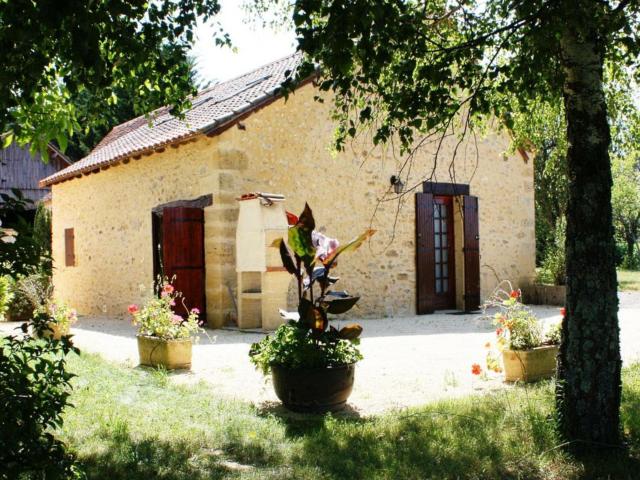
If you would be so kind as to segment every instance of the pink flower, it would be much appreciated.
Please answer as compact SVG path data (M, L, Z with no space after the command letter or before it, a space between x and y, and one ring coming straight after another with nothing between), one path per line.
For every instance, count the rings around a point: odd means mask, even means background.
M316 257L323 261L327 258L332 255L339 246L338 240L328 237L321 233L316 231L312 231L312 243L316 250Z
M171 305L169 306L175 306L176 302L175 304L175 300L172 299L169 304Z
M172 318L172 322L174 325L178 325L182 323L183 322L183 318L179 315L174 314Z
M165 284L163 287L163 293L166 294L170 294L174 292L174 287L170 284Z
M200 313L200 310L197 308L195 307L191 309L191 313L197 315L201 314Z
M139 311L139 307L135 304L132 304L128 306L128 312L133 315Z

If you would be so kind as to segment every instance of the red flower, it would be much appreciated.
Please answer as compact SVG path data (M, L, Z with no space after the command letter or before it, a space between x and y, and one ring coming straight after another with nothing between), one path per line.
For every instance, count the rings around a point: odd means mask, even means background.
M139 307L135 304L132 304L128 306L128 312L133 315L139 311Z
M476 363L472 365L471 371L473 375L479 375L482 373L482 369L480 365Z
M502 335L503 331L504 332L503 328L499 327L496 330L496 335L498 336Z
M563 307L560 309L560 313L563 318L566 316L566 309L567 308Z
M520 291L518 290L512 290L510 293L510 297L513 298L519 298L520 296Z

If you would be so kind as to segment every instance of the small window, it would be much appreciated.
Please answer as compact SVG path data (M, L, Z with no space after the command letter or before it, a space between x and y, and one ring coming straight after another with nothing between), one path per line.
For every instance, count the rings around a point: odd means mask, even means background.
M65 236L65 266L75 266L75 260L74 237L74 228L68 228L64 230Z

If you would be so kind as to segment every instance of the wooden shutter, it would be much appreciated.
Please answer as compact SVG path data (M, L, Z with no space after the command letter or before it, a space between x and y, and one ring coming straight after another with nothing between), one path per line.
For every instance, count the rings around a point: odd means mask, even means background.
M65 250L65 266L75 266L75 260L74 237L74 228L68 228L64 230Z
M466 195L463 196L464 232L464 311L473 311L478 309L480 305L480 271L479 236L478 197Z
M170 280L175 276L173 284L177 291L182 292L185 304L188 309L198 308L200 312L200 318L204 320L206 307L205 296L204 228L204 213L201 208L185 207L172 207L162 209L162 256L164 273ZM175 310L178 315L185 316L186 312L182 305L177 305Z
M435 283L435 261L433 241L434 241L433 220L433 195L428 193L416 193L416 279L417 301L416 310L418 314L424 314L433 313L434 309Z

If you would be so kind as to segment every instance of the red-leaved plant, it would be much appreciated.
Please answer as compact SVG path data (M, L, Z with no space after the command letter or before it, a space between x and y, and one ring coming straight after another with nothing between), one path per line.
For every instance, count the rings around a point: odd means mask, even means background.
M349 295L346 291L337 291L332 288L339 278L331 275L331 271L337 264L338 257L343 253L356 250L376 232L370 228L342 246L336 241L315 230L315 221L309 205L305 203L305 208L299 217L287 212L287 216L290 227L288 231L288 242L281 239L274 241L273 246L279 248L282 261L287 271L295 277L297 282L299 319L297 325L304 329L310 329L316 338L326 332L335 338L349 340L357 338L362 333L362 327L357 324L351 324L339 330L329 326L328 314L342 314L351 309L361 297Z

